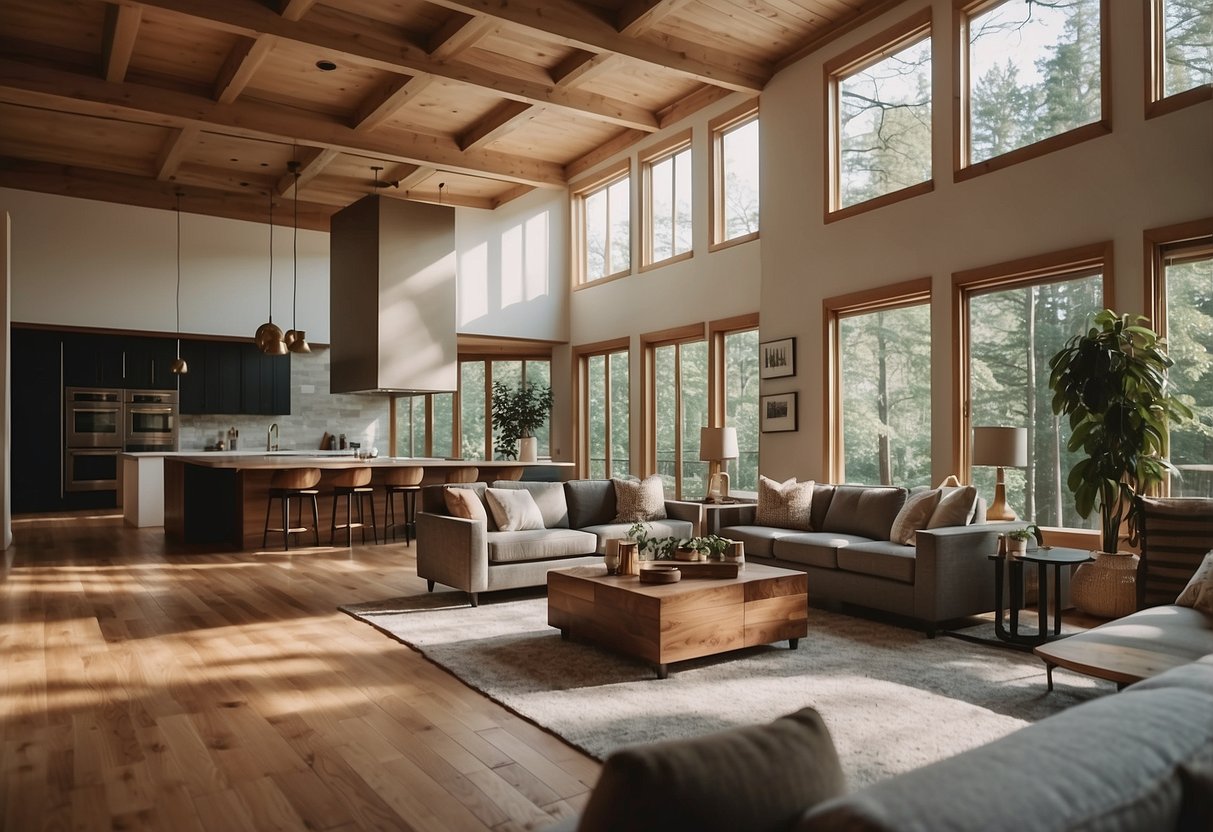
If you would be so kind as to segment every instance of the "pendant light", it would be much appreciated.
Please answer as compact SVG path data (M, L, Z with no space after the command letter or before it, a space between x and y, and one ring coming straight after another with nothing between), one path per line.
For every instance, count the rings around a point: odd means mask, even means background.
M270 276L269 285L270 308L268 321L257 328L254 338L254 342L260 351L268 355L284 355L288 351L283 339L282 330L272 322L273 261L273 194L271 191L269 206L269 238L270 242L269 255Z
M310 353L310 346L306 340L306 331L295 329L297 306L297 274L298 256L297 249L298 227L298 200L300 184L300 172L301 164L297 161L290 161L287 168L294 176L294 196L293 241L292 245L293 261L292 328L285 333L284 342L288 350L293 353Z
M176 290L176 357L170 367L171 372L178 375L188 373L188 363L180 356L180 299L181 277L181 230L180 203L182 194L179 190L175 195L176 229L176 259L177 267Z

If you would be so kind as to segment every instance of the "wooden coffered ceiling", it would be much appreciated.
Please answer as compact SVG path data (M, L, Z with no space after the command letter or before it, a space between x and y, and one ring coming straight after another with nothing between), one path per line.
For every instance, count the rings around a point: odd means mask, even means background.
M604 157L735 91L758 94L780 63L793 60L834 34L896 3L892 0L457 0L0 0L0 186L169 209L180 193L182 210L264 222L271 198L281 207L275 221L289 223L296 181L287 163L299 161L299 226L327 230L329 215L377 188L387 196L491 209L535 188L559 188Z

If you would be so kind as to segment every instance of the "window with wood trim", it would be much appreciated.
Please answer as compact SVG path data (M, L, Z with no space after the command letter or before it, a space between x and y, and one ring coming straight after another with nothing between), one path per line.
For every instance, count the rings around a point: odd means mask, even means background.
M578 352L578 368L581 394L580 410L581 452L579 456L580 476L592 478L607 478L613 476L625 476L631 473L630 448L630 388L629 351L626 345L597 351Z
M406 457L447 457L453 455L453 411L455 396L454 392L395 396L393 400L396 439L392 455Z
M1156 115L1213 97L1213 5L1207 0L1147 0L1147 51L1148 115ZM1160 102L1166 102L1164 107L1155 107Z
M691 252L693 227L692 208L692 157L691 138L689 131L659 148L640 155L644 198L644 250L643 261L645 266L656 265Z
M827 453L830 481L910 486L931 485L931 280L927 278L824 300L827 332L826 373L829 388Z
M662 478L667 497L697 499L706 494L708 463L699 460L699 435L701 427L708 425L708 346L701 327L695 327L697 335L678 338L646 340L645 351L651 374L647 381L646 390L651 399L649 432L655 470Z
M1179 474L1170 478L1170 495L1178 497L1213 497L1213 224L1212 220L1164 230L1160 239L1146 238L1153 261L1150 271L1153 283L1156 329L1167 339L1169 356L1175 362L1168 377L1173 390L1193 411L1194 419L1170 429L1170 458Z
M731 492L757 492L759 464L759 387L759 333L757 328L721 332L723 359L723 389L724 425L736 427L739 455L737 459L728 460L725 469L729 475Z
M1037 0L980 0L961 7L958 12L960 85L958 118L959 170L998 159L998 164L982 164L973 173L991 170L1048 152L1110 131L1109 68L1107 64L1107 0L1066 0L1060 3Z
M585 283L625 274L631 270L631 189L630 166L624 166L604 180L574 193L574 214L580 283Z
M968 475L988 502L993 496L996 469L983 466L967 470L972 430L974 426L1003 426L1027 429L1028 461L1026 468L1005 468L1007 503L1022 517L1044 526L1087 529L1098 528L1098 513L1084 520L1077 513L1066 479L1082 453L1066 449L1071 433L1069 423L1053 414L1049 362L1071 337L1089 328L1091 316L1111 303L1111 243L956 274L953 279L960 366L959 380L962 476Z
M856 206L876 207L929 190L932 176L931 121L932 99L932 72L930 8L826 64L829 141L829 182L827 212L838 212Z
M712 246L755 239L759 233L760 177L759 114L755 101L709 122L710 137L712 194L711 241Z
M524 380L529 385L550 386L550 360L546 358L512 358L495 356L491 358L460 358L459 419L460 457L466 459L501 459L508 458L496 445L492 421L492 385L496 380L516 389ZM539 457L550 457L550 417L536 432Z

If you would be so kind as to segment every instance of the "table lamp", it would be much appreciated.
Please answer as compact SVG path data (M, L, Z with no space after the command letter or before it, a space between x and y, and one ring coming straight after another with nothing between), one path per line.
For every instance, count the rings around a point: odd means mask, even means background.
M728 501L729 478L727 472L721 470L721 461L735 458L739 456L736 427L701 427L699 459L710 463L708 487L705 502L716 503Z
M972 466L997 466L994 500L987 510L987 521L1006 521L1019 519L1015 511L1006 504L1004 467L1023 467L1027 465L1027 428L982 426L974 427L970 461Z

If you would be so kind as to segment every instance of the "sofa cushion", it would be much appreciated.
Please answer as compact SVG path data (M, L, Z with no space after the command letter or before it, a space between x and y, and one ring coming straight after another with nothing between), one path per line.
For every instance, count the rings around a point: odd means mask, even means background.
M1209 551L1205 556L1188 582L1174 602L1178 605L1195 608L1203 595L1207 593L1209 597L1209 604L1213 604L1213 551ZM1213 613L1213 609L1207 609L1204 611Z
M568 511L568 524L571 528L582 529L590 525L610 523L616 515L616 499L614 485L609 479L598 480L573 480L563 483Z
M499 530L504 531L512 531L544 529L544 521L538 506L529 491L513 489L498 489L489 487L486 491L486 498Z
M765 557L770 558L775 557L773 546L774 542L784 537L800 534L793 530L767 526L749 525L728 526L719 530L718 534L722 537L743 542L745 552L748 556Z
M835 487L830 506L820 530L858 535L874 540L888 540L894 520L905 502L908 493L905 488L890 486L868 486L840 485Z
M913 545L916 531L926 528L940 500L940 492L934 488L910 493L895 519L890 530L890 541L898 544Z
M660 537L669 537L688 538L694 535L694 524L688 521L671 519L649 521L645 523L647 536L651 538ZM612 538L621 539L628 537L628 533L632 526L632 523L607 523L584 526L580 530L595 534L598 539L598 552L605 552L605 541Z
M611 478L615 490L616 512L613 522L628 523L662 519L666 517L663 485L660 475L654 474L642 480Z
M807 531L811 529L811 502L813 497L814 481L798 483L794 477L781 483L761 475L758 482L757 504L754 524L759 525Z
M491 532L487 534L488 561L492 564L497 564L589 555L596 552L597 539L591 534L576 530L564 529L546 530L536 530Z
M868 538L830 532L809 532L791 534L780 537L773 542L773 552L777 558L804 565L833 569L838 568L837 553L839 549L853 544L870 542Z
M916 551L914 547L885 541L866 541L852 544L837 550L837 558L838 568L842 570L912 584L914 580L914 572Z
M814 709L806 708L765 725L745 726L707 736L627 747L611 754L606 760L577 829L581 832L668 832L672 830L774 832L788 829L805 808L843 793L844 777L834 746L822 719Z
M559 482L541 482L500 480L493 483L491 487L500 489L524 490L530 493L542 516L544 528L569 528L569 513L565 493L564 484Z
M835 491L835 485L819 482L814 485L813 492L811 515L811 530L819 531L824 529L824 522Z
M973 520L977 504L978 494L976 488L970 485L953 488L943 487L939 489L941 494L939 502L926 528L931 529L969 525Z
M447 510L451 516L469 520L482 520L488 523L488 515L481 498L474 490L466 488L452 488L443 488L443 496Z
M1213 664L1195 662L1174 669L1123 691L1072 707L983 746L879 782L809 810L794 829L800 832L923 830L1085 830L1129 830L1174 829L1184 795L1179 770L1186 765L1213 760Z

